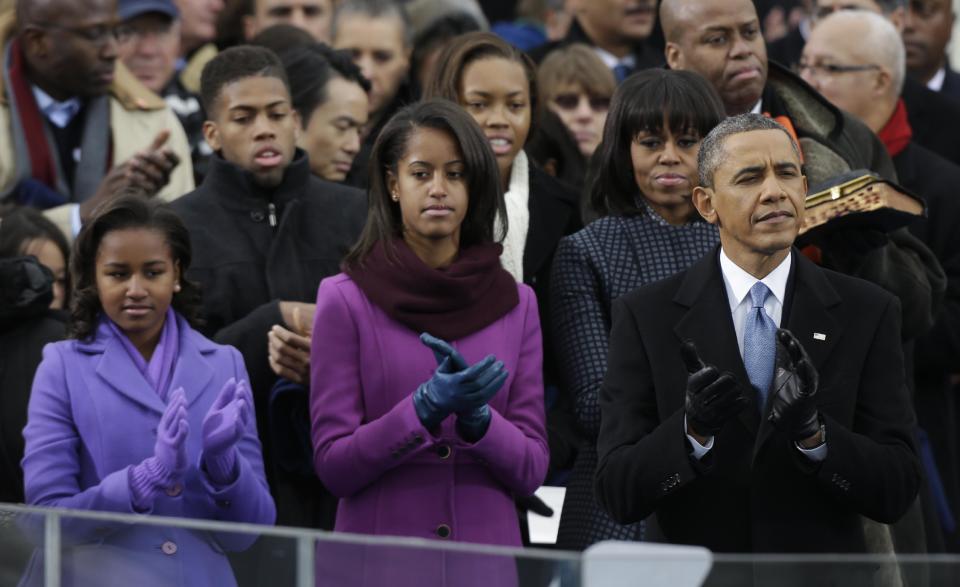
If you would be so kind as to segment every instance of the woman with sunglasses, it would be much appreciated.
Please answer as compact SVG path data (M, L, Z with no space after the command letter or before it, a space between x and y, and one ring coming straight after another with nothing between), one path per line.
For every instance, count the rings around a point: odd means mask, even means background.
M598 166L590 197L591 206L600 218L560 243L554 263L551 311L564 392L575 407L576 419L584 436L569 480L557 544L562 548L581 550L602 539L644 540L641 525L619 526L598 505L592 487L597 462L596 441L600 423L598 397L606 368L612 301L620 295L683 270L713 249L720 239L714 226L701 220L691 202L692 189L698 184L697 157L702 139L724 116L722 102L707 81L692 72L651 69L630 76L616 89L595 159Z
M604 125L616 85L613 74L591 48L584 44L575 43L552 51L538 68L538 82L542 105L558 116L576 142L582 156L586 159L592 156L601 140Z

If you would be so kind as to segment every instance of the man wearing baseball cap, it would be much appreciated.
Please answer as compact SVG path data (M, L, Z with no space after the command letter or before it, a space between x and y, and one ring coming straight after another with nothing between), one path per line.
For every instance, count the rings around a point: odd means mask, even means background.
M203 138L202 125L205 117L198 96L188 90L178 74L178 63L181 50L181 15L173 0L119 0L118 13L126 33L118 46L119 57L126 67L148 88L163 97L183 125L190 147L195 179L198 185L202 179L211 151Z

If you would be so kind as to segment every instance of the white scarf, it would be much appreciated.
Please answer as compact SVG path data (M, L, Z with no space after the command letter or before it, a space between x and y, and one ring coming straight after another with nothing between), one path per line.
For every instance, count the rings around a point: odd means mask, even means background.
M521 150L515 158L512 165L508 189L504 196L506 205L508 224L508 231L503 242L503 252L500 258L502 267L507 271L519 282L523 282L523 259L525 246L529 225L529 177L528 160L526 154ZM502 231L502 221L498 214L496 221L496 235Z

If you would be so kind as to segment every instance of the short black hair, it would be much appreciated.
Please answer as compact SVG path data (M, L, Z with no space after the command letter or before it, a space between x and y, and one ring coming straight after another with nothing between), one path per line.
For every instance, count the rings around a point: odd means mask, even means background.
M248 45L263 47L272 51L279 56L284 52L315 43L315 39L310 33L294 25L283 23L278 23L265 28L248 41Z
M95 210L93 218L84 224L74 244L74 255L71 261L71 274L75 287L70 305L69 335L73 338L88 339L95 333L102 308L96 284L96 260L100 245L105 235L112 231L139 228L153 229L162 233L170 249L173 260L179 264L181 289L174 293L171 306L195 328L201 324L198 317L201 305L200 287L186 278L192 259L190 235L184 223L168 204L148 197L146 193L136 188L124 188L115 199L104 203Z
M798 160L802 160L800 148L788 130L773 119L756 113L745 113L740 115L727 118L717 125L704 139L698 154L698 166L699 182L702 187L710 188L714 187L714 177L716 171L726 158L725 143L730 136L743 133L762 130L779 130L787 137Z
M605 123L602 140L592 159L596 167L590 173L590 178L595 178L590 194L590 206L598 216L640 214L644 208L638 204L637 197L642 196L636 182L631 155L631 145L640 132L661 133L665 122L673 134L692 133L702 139L725 117L723 104L716 91L704 78L694 72L660 69L647 69L626 78L615 91Z
M313 43L280 54L281 60L285 68L290 84L293 107L300 113L302 126L306 128L313 111L327 102L329 95L327 87L331 79L338 77L350 82L358 84L365 92L369 93L371 85L347 52L335 50L323 43Z
M465 248L479 243L501 241L507 232L506 209L497 162L486 138L479 126L467 112L456 104L444 99L430 99L405 107L390 119L379 135L372 149L369 168L370 182L367 221L358 242L345 258L344 264L351 268L361 267L367 255L377 246L402 235L402 219L399 204L392 200L388 186L388 173L396 174L400 160L404 155L411 137L416 130L428 128L446 132L459 147L464 161L468 200L468 208L460 228L460 248ZM496 234L494 224L497 216L504 220Z
M203 107L209 118L215 116L215 104L224 86L244 78L253 77L273 77L281 80L289 92L290 86L282 63L277 55L265 47L245 46L237 46L225 49L204 66L201 76L200 96Z

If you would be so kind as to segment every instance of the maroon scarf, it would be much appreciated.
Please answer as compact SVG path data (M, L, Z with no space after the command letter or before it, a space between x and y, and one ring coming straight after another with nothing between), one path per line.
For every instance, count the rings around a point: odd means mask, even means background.
M20 42L17 38L10 46L10 63L9 76L13 97L15 101L27 145L32 177L53 190L57 190L57 169L46 141L42 115L37 105L26 76L25 65L20 46Z
M500 266L499 257L502 251L501 245L490 243L476 245L460 250L458 258L449 266L441 269L432 269L421 260L401 238L378 244L365 258L361 267L352 268L346 267L345 271L369 299L392 318L418 332L425 332L450 341L457 340L481 330L509 312L519 304L518 287L512 276ZM388 246L393 254L388 256Z

